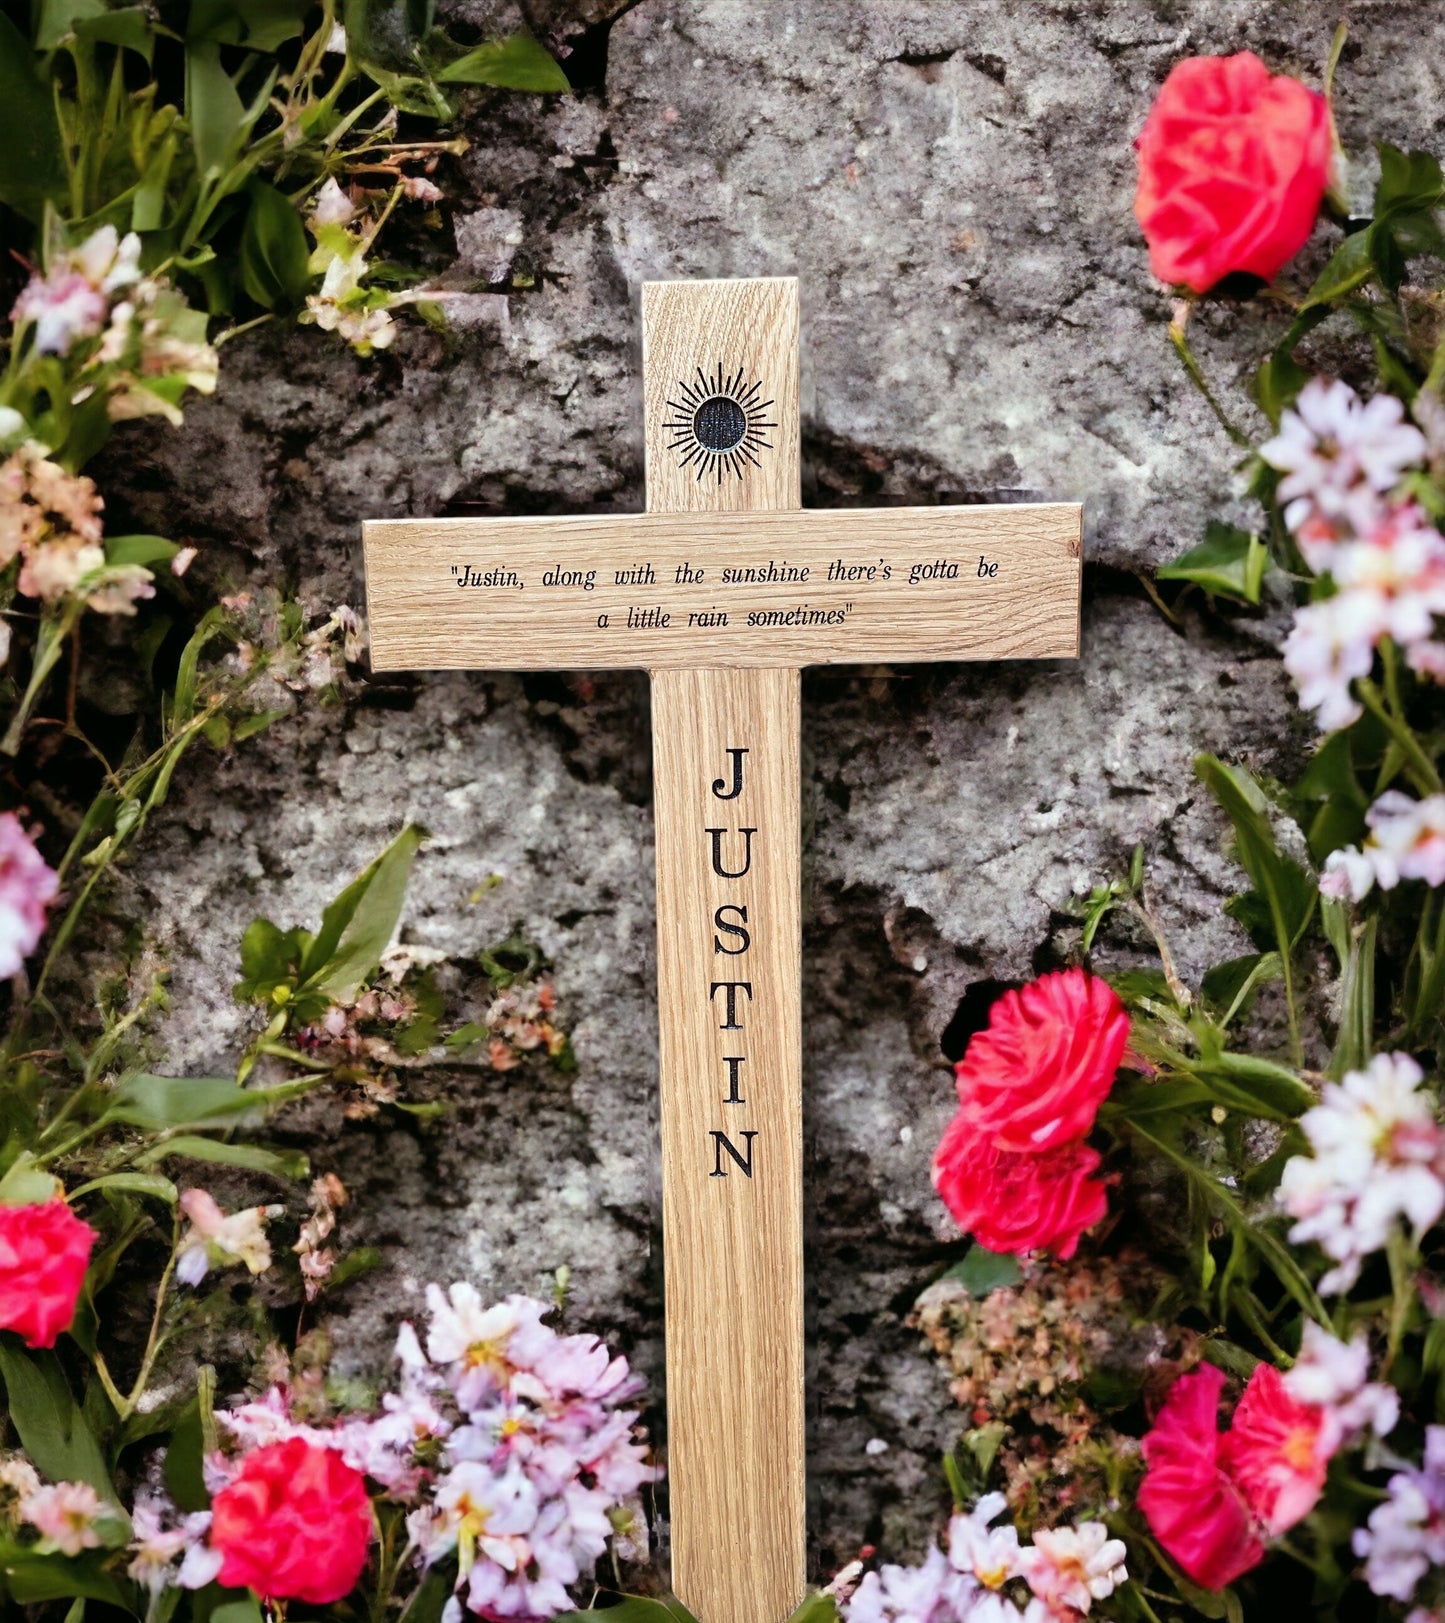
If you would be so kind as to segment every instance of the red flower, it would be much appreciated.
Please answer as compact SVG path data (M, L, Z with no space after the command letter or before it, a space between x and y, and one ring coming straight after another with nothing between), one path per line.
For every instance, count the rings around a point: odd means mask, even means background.
M213 1500L210 1542L224 1557L218 1581L230 1588L249 1588L265 1599L292 1598L318 1605L339 1601L355 1587L366 1561L372 1533L372 1515L363 1477L334 1451L294 1438L258 1448L246 1457L237 1476Z
M1043 975L1020 990L1007 992L991 1008L988 1028L974 1037L955 1072L962 1113L977 1131L1002 1149L1033 1152L1057 1147L1087 1135L1117 1072L1129 1035L1129 1017L1111 987L1078 967Z
M1320 1497L1333 1447L1325 1432L1326 1413L1320 1406L1298 1403L1286 1390L1282 1376L1272 1365L1260 1364L1254 1371L1236 1409L1230 1430L1223 1440L1221 1459L1269 1535L1277 1537L1308 1514Z
M31 1348L52 1348L59 1334L71 1328L96 1232L73 1214L64 1199L56 1198L37 1204L0 1207L0 1328L17 1331Z
M962 1112L949 1126L934 1158L933 1176L935 1185L958 1225L991 1251L1013 1254L1046 1248L1065 1260L1074 1254L1081 1234L1104 1215L1107 1205L1104 1186L1090 1176L1100 1165L1100 1155L1079 1141L1040 1153L1026 1154L1002 1149L980 1137Z
M1261 1561L1265 1547L1255 1531L1243 1496L1219 1463L1221 1437L1217 1425L1219 1400L1226 1379L1220 1369L1205 1365L1175 1382L1142 1446L1147 1468L1137 1496L1155 1538L1193 1580L1209 1589L1221 1589Z
M1134 211L1149 244L1151 269L1162 282L1183 284L1202 294L1230 272L1245 271L1269 280L1301 248L1310 233L1329 180L1332 145L1331 117L1324 98L1288 76L1273 76L1252 52L1222 58L1194 57L1177 63L1166 78L1138 139L1139 179Z
M1278 1536L1307 1514L1319 1498L1330 1452L1322 1438L1323 1410L1293 1401L1274 1367L1262 1364L1255 1369L1237 1407L1230 1432L1218 1431L1218 1406L1226 1377L1216 1367L1205 1365L1175 1382L1142 1446L1148 1468L1138 1493L1139 1505L1160 1544L1195 1582L1218 1591L1263 1560L1266 1537Z

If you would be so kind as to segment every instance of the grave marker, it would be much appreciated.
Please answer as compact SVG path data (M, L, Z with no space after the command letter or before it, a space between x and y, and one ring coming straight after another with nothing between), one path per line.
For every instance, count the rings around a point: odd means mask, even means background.
M1060 504L801 511L799 470L799 315L795 280L646 283L642 292L647 512L643 515L372 521L364 529L372 660L376 670L644 668L651 671L657 863L659 1021L672 1572L675 1591L703 1623L780 1623L803 1597L805 1570L803 1340L799 675L809 664L1075 657L1078 643L1081 508Z

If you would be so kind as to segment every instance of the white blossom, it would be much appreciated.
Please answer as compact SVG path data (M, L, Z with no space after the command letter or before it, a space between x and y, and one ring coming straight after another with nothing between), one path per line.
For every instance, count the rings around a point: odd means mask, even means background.
M1367 813L1366 821L1371 831L1363 847L1346 847L1328 855L1319 888L1327 895L1359 901L1377 884L1382 890L1392 890L1403 880L1422 880L1433 887L1445 884L1445 794L1435 794L1418 801L1396 789L1383 793Z
M1325 1083L1322 1102L1304 1114L1300 1123L1314 1154L1287 1160L1278 1195L1286 1211L1297 1220L1289 1235L1295 1244L1315 1241L1337 1264L1320 1280L1320 1290L1328 1295L1350 1290L1366 1257L1384 1248L1400 1219L1406 1219L1418 1234L1434 1223L1445 1209L1445 1145L1432 1094L1418 1090L1423 1075L1414 1060L1403 1054L1378 1054L1365 1070L1348 1072L1340 1083Z
M1382 1438L1392 1431L1399 1418L1399 1394L1392 1385L1368 1380L1370 1357L1367 1337L1362 1330L1345 1344L1313 1320L1305 1320L1299 1358L1282 1379L1286 1390L1295 1401L1324 1410L1329 1454L1356 1441L1367 1432Z

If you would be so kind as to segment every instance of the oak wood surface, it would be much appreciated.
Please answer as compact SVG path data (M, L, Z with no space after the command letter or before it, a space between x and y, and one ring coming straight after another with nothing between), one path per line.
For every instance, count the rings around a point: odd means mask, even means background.
M676 1593L703 1623L781 1623L802 1599L806 1577L801 1120L800 687L797 669L661 669L664 664L724 665L717 627L680 644L659 641L639 651L651 668L658 919L659 1068L663 1190L671 1578ZM798 509L798 297L791 278L645 285L642 297L648 525L683 523L681 546L710 549L720 533L755 548L752 526ZM665 427L703 398L709 375L745 403L771 402L753 421L777 423L751 436L749 456L688 460L687 435ZM747 982L732 994L738 1030L728 1030L727 981ZM729 800L732 762L742 764L742 792ZM719 927L719 917L749 930L746 952L737 933ZM657 579L672 581L677 563L655 562ZM685 394L678 382L702 380Z
M703 1623L781 1623L802 1598L805 1579L799 739L799 674L788 670L657 672L652 685L658 913L658 972L668 1413L668 1461L673 1587ZM712 791L715 780L731 787L729 748L744 748L742 794L723 802ZM710 828L721 828L721 866L734 873L751 857L745 876L727 880L714 873ZM750 1177L711 1135L721 1131L752 1168ZM749 932L748 950L715 922L722 906L724 921ZM726 1030L729 981L747 983L733 993L737 1031ZM742 1057L733 1088L727 1056Z
M1073 503L1015 505L600 516L373 521L364 526L372 661L377 669L496 668L500 669L679 668L1076 656L1078 643L1081 509ZM780 574L808 569L808 578L747 582L745 572L768 569ZM805 623L748 625L749 614L796 615ZM668 625L627 623L650 609L669 614ZM521 585L462 585L491 571ZM688 622L725 612L727 626ZM806 623L805 616L841 615L841 623ZM940 561L956 575L926 578ZM681 565L703 579L678 581ZM631 584L648 565L655 580ZM998 572L980 579L979 558ZM830 567L842 564L845 576L829 581ZM543 584L548 573L573 584ZM725 570L745 573L743 579L724 580Z
M655 512L721 512L800 507L799 356L799 298L795 278L647 282L642 291L647 508ZM700 403L710 398L734 399L748 424L744 438L728 456L699 456L692 431Z

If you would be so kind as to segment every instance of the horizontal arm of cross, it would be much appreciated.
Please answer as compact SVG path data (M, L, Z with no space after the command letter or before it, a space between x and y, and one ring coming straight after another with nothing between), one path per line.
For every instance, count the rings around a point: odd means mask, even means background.
M822 664L1069 657L1077 655L1082 509L1074 503L990 506L373 521L364 530L372 661L377 670L788 667Z

